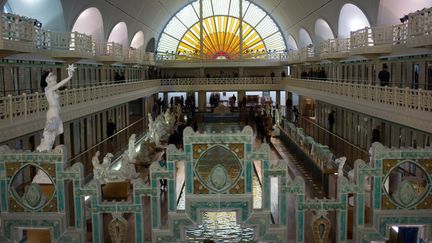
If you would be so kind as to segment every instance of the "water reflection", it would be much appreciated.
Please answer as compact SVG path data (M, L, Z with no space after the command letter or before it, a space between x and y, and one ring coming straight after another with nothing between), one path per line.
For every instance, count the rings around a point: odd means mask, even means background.
M262 207L262 189L257 176L256 173L253 173L252 184L253 182L253 208L256 209L261 209ZM185 210L185 187L183 186L180 196L179 200L178 198L177 210Z
M203 224L197 226L197 227L186 229L186 242L202 242L207 239L209 239L219 243L226 242L234 242L253 241L254 237L254 228L250 227L243 227L237 223L236 216L236 212L204 212L202 216L202 220Z
M242 128L240 124L237 122L231 122L233 123L227 122L222 123L214 122L209 122L205 123L203 130L206 133L237 133L241 132Z

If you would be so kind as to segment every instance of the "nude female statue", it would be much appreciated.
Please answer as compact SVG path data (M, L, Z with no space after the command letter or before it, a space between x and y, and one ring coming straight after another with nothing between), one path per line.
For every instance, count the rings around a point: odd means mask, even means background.
M63 133L63 125L62 121L60 117L60 105L59 96L56 91L63 86L71 79L76 68L72 65L68 65L68 77L58 83L56 82L57 78L53 73L49 73L46 79L47 85L45 88L45 94L48 104L48 109L46 117L47 118L43 134L43 138L41 140L41 144L37 148L38 151L51 151L56 136Z

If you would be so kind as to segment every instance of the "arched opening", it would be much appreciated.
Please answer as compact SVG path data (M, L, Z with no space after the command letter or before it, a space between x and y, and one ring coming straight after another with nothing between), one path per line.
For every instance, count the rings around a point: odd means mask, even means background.
M292 35L289 35L286 40L288 50L297 50L298 48L297 44L295 40Z
M378 13L378 26L382 26L398 24L402 21L399 19L411 12L425 8L428 8L432 6L432 0L412 0L408 1L404 0L381 0L380 3Z
M142 31L138 31L134 36L132 39L130 46L131 47L137 49L143 49L144 47L144 33Z
M253 2L246 0L241 1L204 0L202 1L195 1L187 5L172 17L165 27L158 40L157 49L158 53L165 53L172 57L181 59L185 57L211 59L237 59L243 56L243 58L256 58L265 54L281 52L285 51L287 47L277 24L269 14ZM204 29L203 33L199 34L200 28ZM241 8L242 13L239 12Z
M329 25L326 21L320 18L316 20L315 25L315 43L319 43L322 41L324 41L330 39L334 39L334 35L332 30Z
M353 31L361 29L366 27L370 27L370 24L367 18L361 9L360 9L356 6L352 4L345 4L342 8L340 12L339 19L338 37L341 38L346 38L350 36L350 32Z
M119 22L119 23L115 25L110 34L108 38L108 42L115 42L121 44L122 44L123 48L127 48L128 46L128 32L127 28L126 23L122 22Z
M8 11L11 11L15 14L35 19L41 23L42 23L42 28L47 29L54 31L64 32L66 31L63 10L60 0L40 0L36 1L22 0L10 0L4 5L9 7Z
M147 44L145 51L148 52L155 52L155 38L151 38Z
M313 44L312 40L308 32L303 28L302 27L299 31L299 48L301 49L308 46L309 45Z
M94 7L93 7L85 9L80 15L79 15L74 24L72 30L72 32L77 32L86 34L92 36L93 40L100 41L100 42L104 40L104 32L102 15L98 9Z

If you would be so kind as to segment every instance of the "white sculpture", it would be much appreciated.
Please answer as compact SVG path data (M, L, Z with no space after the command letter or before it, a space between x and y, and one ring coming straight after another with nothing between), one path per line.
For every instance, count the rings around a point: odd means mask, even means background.
M345 157L339 157L341 158L337 158L335 161L338 165L338 177L343 177L344 173L343 172L343 167L345 163L347 158Z
M106 175L108 172L111 161L111 160L113 156L111 153L108 153L103 159L103 163L101 164L99 159L100 153L99 151L96 151L95 155L92 158L93 171L93 175L94 179L99 180L102 184L104 181L104 179Z
M130 161L134 161L136 156L135 144L136 140L136 135L134 134L132 134L129 139L128 148L128 156Z
M63 133L63 125L62 121L60 117L60 107L59 96L56 91L58 89L63 86L71 79L76 68L72 65L69 65L67 69L68 71L68 77L58 83L56 82L57 78L53 73L49 73L46 79L47 85L45 88L45 94L48 104L48 110L46 115L46 119L47 118L43 134L40 145L36 148L39 152L44 151L51 151L55 140L55 137Z
M129 157L128 152L124 152L122 155L121 160L121 167L119 173L120 171L120 178L125 179L134 179L138 177L139 175L140 174L136 172L135 166L133 162L129 160Z

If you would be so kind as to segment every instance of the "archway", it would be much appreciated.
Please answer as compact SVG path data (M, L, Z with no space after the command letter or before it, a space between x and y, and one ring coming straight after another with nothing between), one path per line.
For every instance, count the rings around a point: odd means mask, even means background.
M75 21L74 26L73 24L72 32L77 32L86 34L92 36L93 40L100 41L100 42L104 40L104 32L102 15L98 9L94 7L93 7L85 9L82 13L81 11L81 13Z
M108 42L115 42L121 44L122 44L123 48L127 48L129 46L128 43L128 32L126 23L122 22L119 22L119 23L115 25L110 34L108 38Z
M322 41L324 41L330 39L334 39L334 35L332 30L329 25L326 21L320 18L316 20L315 25L315 43L319 43Z
M142 31L138 31L134 36L132 39L130 46L131 47L137 49L143 49L144 47L144 33Z
M308 46L309 45L313 44L312 40L308 32L303 28L302 27L299 31L299 48L301 49Z
M346 38L350 36L350 32L353 31L361 29L366 27L370 27L370 24L367 18L361 9L360 9L356 6L352 4L344 4L340 12L339 19L338 37L341 38Z
M288 50L297 50L298 48L297 43L293 37L292 35L289 35L287 39L286 38L287 46Z

